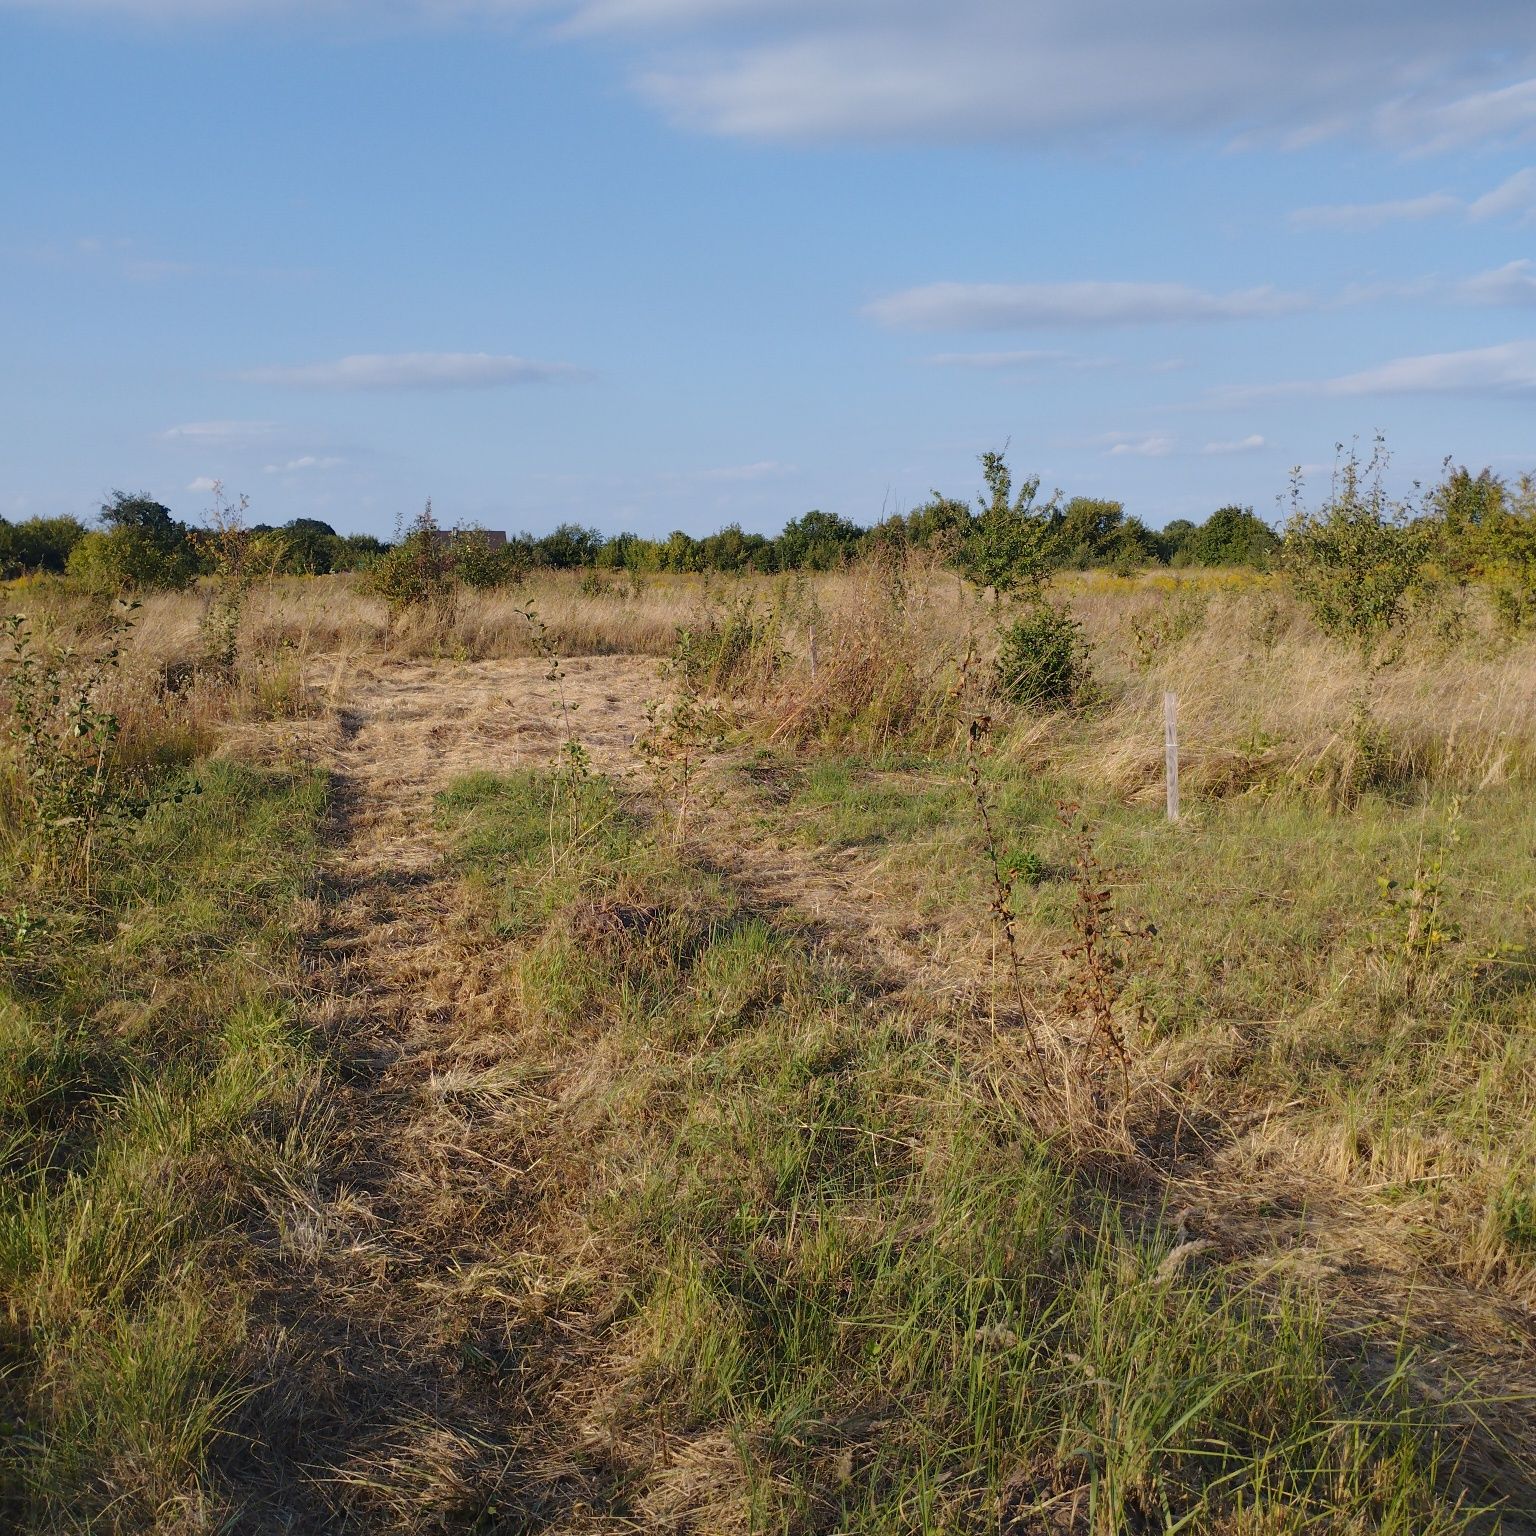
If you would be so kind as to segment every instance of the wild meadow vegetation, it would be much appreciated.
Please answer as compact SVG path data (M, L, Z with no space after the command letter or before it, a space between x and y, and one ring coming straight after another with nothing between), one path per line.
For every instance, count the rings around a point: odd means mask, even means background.
M608 539L567 561L418 523L359 571L305 576L284 530L253 530L227 502L194 538L135 499L8 590L0 945L0 1516L17 1531L1227 1532L1519 1532L1536 1519L1536 847L1536 488L1456 471L1408 503L1388 495L1383 463L1345 457L1328 495L1297 494L1281 534L1239 509L1153 536L1108 504L1052 501L989 454L977 504L945 500L848 538L806 519L735 559ZM1163 814L1163 694L1179 698L1183 817ZM633 658L627 701L581 685L587 657ZM486 682L484 719L433 711L468 676ZM622 702L639 728L604 732Z

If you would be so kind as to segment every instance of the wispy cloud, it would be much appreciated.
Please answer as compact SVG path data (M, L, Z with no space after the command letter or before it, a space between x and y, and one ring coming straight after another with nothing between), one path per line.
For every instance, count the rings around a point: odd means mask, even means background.
M1259 451L1267 446L1267 438L1258 434L1254 434L1235 440L1209 442L1200 450L1204 456L1230 456L1241 455Z
M213 492L218 486L220 482L212 476L200 476L191 481L185 489L191 493L207 494Z
M1477 220L1516 216L1523 222L1536 221L1536 168L1528 168L1515 173L1499 186L1473 201L1468 208L1470 216Z
M747 483L783 479L799 472L796 465L773 460L763 460L749 463L674 472L664 478L670 479L707 483Z
M1240 7L1213 0L1168 0L1154 8L1131 0L1036 0L1026 7L1006 0L883 0L847 0L841 5L771 9L745 39L732 28L709 28L687 57L642 71L640 88L673 117L714 132L757 138L974 139L1090 144L1100 138L1161 133L1303 143L1336 133L1369 133L1403 141L1467 141L1479 127L1519 109L1495 90L1466 95L1467 70L1491 57L1528 61L1536 44L1536 23L1521 0L1489 0L1453 16L1432 0L1402 0L1385 29L1371 6L1326 7L1306 0L1248 0ZM699 22L738 14L741 6L688 7ZM656 13L657 5L625 5L621 11Z
M1315 306L1311 298L1266 287L1216 294L1179 283L1085 282L1003 284L942 282L912 288L874 300L864 312L882 326L911 330L1005 330L1032 327L1085 328L1234 320L1292 314Z
M1364 232L1397 222L1418 222L1443 217L1461 217L1480 222L1504 217L1527 223L1536 218L1536 167L1514 173L1501 184L1481 196L1466 199L1441 191L1412 198L1353 204L1318 205L1294 210L1289 219L1295 228Z
M1526 339L1483 348L1401 357L1362 371L1326 379L1234 388L1220 391L1213 398L1219 403L1235 404L1295 396L1349 397L1415 395L1521 396L1536 393L1536 340Z
M1136 457L1159 458L1169 456L1175 451L1176 443L1172 437L1161 434L1150 434L1145 436L1115 442L1107 449L1111 457Z
M1427 153L1472 146L1486 148L1498 142L1521 141L1536 137L1536 78L1524 78L1503 86L1437 100L1422 93L1387 104L1376 113L1377 128L1385 138Z
M160 434L161 439L168 441L190 441L202 444L230 444L255 441L271 437L277 430L277 424L269 421L249 420L214 420L181 424L167 429Z
M516 356L481 353L410 353L402 354L360 354L329 361L290 366L271 366L247 370L238 376L245 381L291 388L330 391L373 391L483 389L519 384L544 383L584 376L582 370L570 364L535 361Z
M1331 134L1369 135L1397 144L1443 148L1530 133L1536 113L1536 13L1526 0L1486 0L1456 8L1440 0L1395 0L1386 26L1380 4L1327 5L1318 0L1169 0L1152 7L1140 0L945 0L554 0L0 0L0 6L164 22L244 21L377 25L377 17L466 26L530 19L566 37L599 37L631 51L635 88L675 120L715 133L778 140L1006 141L1088 147L1110 139L1142 141L1149 135L1303 143Z
M979 352L949 352L932 355L923 360L930 366L947 367L984 371L1003 371L1030 370L1057 365L1085 365L1088 360L1078 359L1069 353L1053 350L1028 349L1024 350Z
M1476 306L1510 307L1536 305L1536 261L1520 259L1498 268L1451 284L1450 295L1457 302Z
M1519 341L1496 346L1400 358L1361 372L1324 382L1323 392L1331 395L1406 394L1426 393L1523 394L1536 392L1536 341Z
M326 470L342 466L347 462L344 458L336 456L321 456L306 454L282 463L272 463L264 466L263 473L270 474L296 473L311 470Z
M1468 206L1462 199L1446 193L1434 193L1414 198L1355 204L1323 205L1301 208L1291 214L1290 223L1296 228L1370 231L1392 222L1421 221L1465 212Z

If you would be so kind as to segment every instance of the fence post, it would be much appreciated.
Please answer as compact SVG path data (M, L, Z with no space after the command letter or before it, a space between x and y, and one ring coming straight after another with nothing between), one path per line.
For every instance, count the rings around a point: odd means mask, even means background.
M1180 819L1177 694L1165 691L1164 697L1167 818L1171 823Z

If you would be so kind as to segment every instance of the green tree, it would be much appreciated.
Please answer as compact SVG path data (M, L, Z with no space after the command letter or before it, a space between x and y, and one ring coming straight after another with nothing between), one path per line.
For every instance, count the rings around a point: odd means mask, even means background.
M449 539L437 523L429 499L423 512L414 519L404 534L373 566L368 574L368 583L396 612L433 607L447 611L452 605L454 584Z
M202 564L190 529L174 517L169 508L145 494L130 495L117 490L100 509L100 529L77 541L69 557L69 572L89 585L104 590L143 588L181 589L191 584L199 573Z
M287 523L280 532L286 547L282 567L290 573L320 575L329 574L338 568L343 553L342 541L334 528L326 522L311 518L298 518Z
M1182 544L1179 563L1210 567L1227 566L1250 566L1256 569L1267 569L1279 553L1281 542L1273 528L1254 513L1251 507L1228 505L1215 511L1202 526L1192 529Z
M1082 569L1115 564L1127 550L1124 536L1125 512L1122 502L1107 499L1077 496L1067 502L1052 530L1049 545L1050 558L1054 566L1067 569Z
M0 517L0 579L8 579L30 572L63 573L74 546L86 535L86 528L76 517L66 516L28 519L14 524Z
M452 571L455 578L466 586L479 589L492 589L516 584L526 575L527 561L525 553L520 546L509 543L493 545L485 530L477 528L461 528L455 530L450 539L448 547Z
M832 570L846 563L856 555L866 535L866 530L840 514L826 513L817 508L787 523L774 545L776 567L782 570L806 569L816 571Z
M1314 512L1301 507L1302 487L1299 470L1293 475L1293 512L1287 524L1283 550L1284 563L1296 591L1326 633L1355 641L1368 656L1382 637L1402 623L1409 593L1420 580L1429 543L1422 525L1414 523L1411 508L1389 496L1383 483L1390 456L1378 437L1368 464L1362 466L1354 448L1340 461L1329 500Z
M367 570L387 552L389 546L375 536L363 534L354 534L340 537L336 554L335 571Z
M1040 508L1035 505L1040 483L1037 476L1024 480L1015 494L1010 473L1002 453L988 452L980 456L987 493L977 501L981 509L959 554L959 564L966 575L984 589L990 587L998 599L1013 593L1037 594L1050 571L1050 543L1058 518L1054 497Z
M572 569L595 564L604 542L604 536L597 530L573 523L562 523L549 534L537 540L534 546L534 557L537 563L555 569Z
M1448 470L1445 479L1429 494L1423 528L1432 545L1435 564L1444 576L1459 582L1484 582L1503 621L1511 628L1522 628L1536 621L1536 479L1527 474L1513 487L1486 468L1474 476L1464 466Z
M1183 554L1190 538L1196 531L1197 526L1192 520L1183 518L1170 521L1157 534L1160 556L1165 562L1176 565L1188 563Z

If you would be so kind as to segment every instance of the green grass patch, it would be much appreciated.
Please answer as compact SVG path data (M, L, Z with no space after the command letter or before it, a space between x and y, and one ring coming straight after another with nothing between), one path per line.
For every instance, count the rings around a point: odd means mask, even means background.
M1056 812L1061 801L1083 806L1121 919L1155 925L1157 937L1139 948L1126 996L1146 1010L1139 1048L1202 1051L1216 1114L1247 1116L1255 1103L1281 1103L1316 1170L1366 1185L1385 1197L1416 1199L1423 1253L1457 1271L1527 1289L1536 1270L1521 1222L1508 1220L1506 1187L1536 1185L1536 1030L1536 888L1526 790L1510 782L1473 794L1363 795L1345 811L1300 790L1187 800L1183 822L1170 827L1157 803L1127 803L1094 784L1009 758L1006 745L981 765L1024 943L1048 957L1073 943L1072 847ZM991 889L976 810L960 761L937 759L895 774L866 758L833 755L796 763L777 799L760 794L764 831L810 848L859 848L877 860L889 898L957 935L988 926Z
M0 1408L0 1516L11 1530L44 1532L170 1529L199 1506L202 1462L230 1404L230 1368L243 1331L240 1281L223 1241L250 1208L252 1179L282 1163L295 1095L316 1067L295 1017L305 897L311 892L327 786L321 776L267 773L221 761L202 764L179 796L163 800L115 839L89 899L32 890L28 933L18 939L13 921L0 987Z
M567 1087L526 1112L544 1172L543 1199L582 1280L555 1291L585 1297L579 1332L602 1340L572 1391L629 1444L663 1432L733 1448L713 1491L743 1529L882 1533L1043 1529L1076 1501L1082 1531L1432 1532L1462 1529L1467 1516L1435 1490L1447 1470L1433 1425L1410 1408L1402 1362L1367 1369L1326 1346L1321 1317L1298 1296L1264 1297L1200 1263L1169 1261L1174 1240L1156 1221L1137 1220L1048 1152L996 1084L1011 1062L957 1059L935 1022L872 1002L792 928L744 908L727 885L652 844L605 793L594 825L568 838L547 778L476 779L439 802L467 875L484 894L486 920L516 932L506 981L520 1004L518 1049ZM611 1515L646 1507L646 1471L634 1468ZM806 789L843 803L835 772Z

